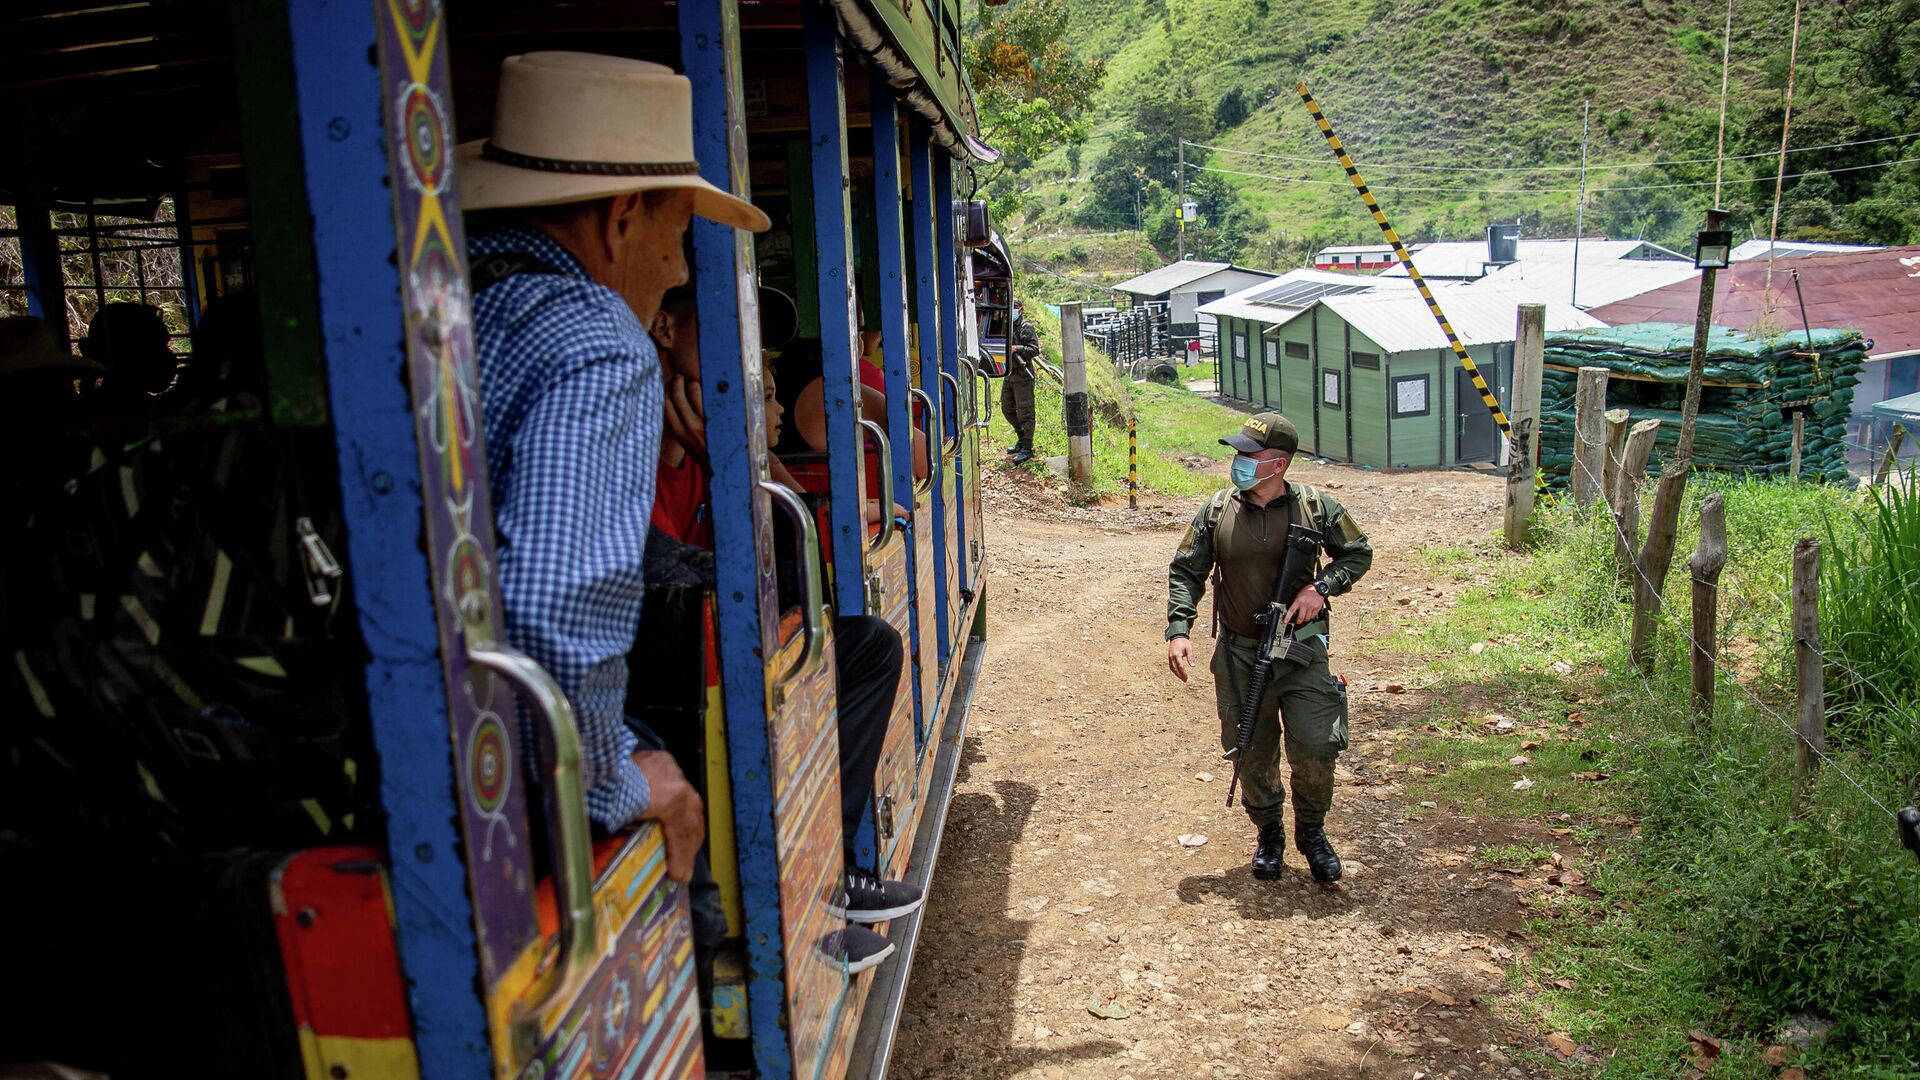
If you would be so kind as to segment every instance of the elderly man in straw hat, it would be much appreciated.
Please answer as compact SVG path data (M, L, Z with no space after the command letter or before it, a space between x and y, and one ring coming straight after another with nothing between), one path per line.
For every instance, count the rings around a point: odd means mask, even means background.
M645 748L624 717L628 664L644 596L643 563L662 429L662 380L659 360L647 329L666 290L688 279L682 244L692 215L758 232L770 224L762 211L700 179L692 150L690 83L661 65L595 54L540 51L503 61L492 137L459 147L458 173L465 210L476 213L469 224L475 335L508 639L552 672L574 705L583 742L589 816L608 832L648 818L665 827L670 876L688 881L705 831L701 801L665 749Z

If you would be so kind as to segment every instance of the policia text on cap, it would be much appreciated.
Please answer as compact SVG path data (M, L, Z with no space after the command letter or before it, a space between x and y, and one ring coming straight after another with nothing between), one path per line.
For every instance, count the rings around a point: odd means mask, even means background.
M1189 631L1210 575L1213 580L1217 642L1212 661L1223 751L1235 747L1242 704L1258 664L1272 662L1274 669L1253 715L1252 739L1236 763L1244 785L1243 805L1259 831L1252 873L1260 879L1278 878L1283 866L1285 791L1278 774L1282 741L1292 776L1296 844L1317 880L1327 884L1341 877L1341 864L1326 838L1324 823L1332 802L1335 758L1348 747L1348 705L1345 684L1328 671L1328 597L1347 593L1372 564L1372 550L1366 536L1338 502L1314 488L1284 479L1299 438L1293 424L1271 411L1248 418L1238 433L1220 441L1238 452L1230 468L1234 487L1214 493L1196 514L1169 568L1168 663L1173 674L1185 682L1193 662ZM1299 583L1279 581L1291 524L1322 536L1329 563L1320 568L1318 556L1295 562L1304 569ZM1261 629L1255 619L1277 595L1286 606L1283 618L1291 632L1280 636L1271 656L1259 656Z

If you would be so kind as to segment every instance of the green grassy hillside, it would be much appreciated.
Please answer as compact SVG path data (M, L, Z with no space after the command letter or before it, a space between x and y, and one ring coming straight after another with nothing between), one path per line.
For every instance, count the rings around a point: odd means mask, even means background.
M1071 45L1108 64L1087 146L1045 154L1020 180L1027 195L1013 238L1050 236L1040 257L1073 244L1069 232L1085 222L1104 154L1140 124L1140 104L1158 96L1182 101L1194 115L1190 138L1238 153L1188 150L1190 186L1207 166L1246 175L1222 174L1252 216L1243 234L1201 254L1280 264L1327 243L1371 242L1379 237L1293 91L1305 77L1402 233L1414 240L1476 238L1488 222L1522 220L1529 235L1572 235L1575 223L1583 105L1592 105L1587 232L1687 244L1712 196L1724 5L1714 0L1334 0L1310 7L1256 0L1071 0ZM1792 144L1798 146L1880 138L1873 144L1790 156L1787 172L1846 170L1788 181L1782 236L1894 243L1920 241L1920 162L1920 140L1891 138L1920 128L1920 4L1913 0L1858 0L1808 6L1802 20ZM1792 7L1782 0L1739 0L1733 23L1728 155L1757 155L1727 162L1725 195L1738 239L1768 232ZM1173 177L1148 176L1138 220L1158 242L1167 236ZM1174 130L1139 132L1169 152ZM1635 164L1678 158L1708 160L1650 167ZM1115 211L1133 225L1131 206Z

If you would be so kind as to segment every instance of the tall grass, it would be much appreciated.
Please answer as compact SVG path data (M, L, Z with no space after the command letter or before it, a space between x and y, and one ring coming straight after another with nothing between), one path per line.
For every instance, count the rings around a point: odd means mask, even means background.
M1858 706L1892 709L1900 702L1907 702L1909 712L1920 699L1920 473L1909 471L1900 486L1870 489L1866 505L1829 529L1822 569L1822 630L1829 654L1842 660L1841 670L1828 672L1841 685L1843 697Z
M1546 774L1548 741L1528 775L1591 822L1630 820L1636 827L1597 844L1592 879L1598 899L1570 900L1532 923L1541 948L1531 962L1541 1022L1611 1051L1606 1076L1671 1077L1683 1070L1691 1028L1729 1039L1713 1076L1771 1077L1758 1054L1797 1013L1812 1013L1837 1025L1800 1063L1811 1077L1920 1077L1920 870L1883 809L1910 801L1920 765L1920 665L1920 499L1912 483L1891 493L1857 496L1819 485L1700 479L1691 488L1660 631L1656 669L1645 679L1626 664L1624 637L1629 604L1614 571L1610 523L1563 506L1541 520L1536 554L1506 563L1481 604L1463 603L1425 639L1454 646L1454 623L1476 640L1504 630L1512 645L1434 664L1441 683L1533 686L1524 696L1551 704L1567 691L1579 694L1587 717L1575 744L1612 779L1599 787ZM1787 594L1794 539L1824 535L1823 625L1828 651L1870 678L1882 693L1848 688L1849 674L1831 667L1829 762L1818 773L1805 814L1790 812L1793 710ZM1721 678L1715 717L1705 722L1689 716L1685 555L1695 543L1698 501L1712 490L1724 495L1731 557L1721 580L1722 653L1737 677ZM1563 657L1582 667L1581 686L1546 689L1527 682ZM1511 748L1487 739L1487 769L1456 761L1452 776L1494 775ZM1526 817L1502 784L1487 784L1486 808ZM1445 754L1479 753L1461 739L1447 739Z

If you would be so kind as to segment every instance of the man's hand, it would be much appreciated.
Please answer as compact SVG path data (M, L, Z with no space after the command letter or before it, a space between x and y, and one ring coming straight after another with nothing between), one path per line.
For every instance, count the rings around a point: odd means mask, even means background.
M1169 639L1167 653L1168 665L1172 673L1183 682L1188 681L1188 674L1193 665L1193 659L1190 638L1184 635Z
M1313 621L1323 612L1326 606L1326 599L1310 584L1296 598L1287 610L1285 617L1289 624L1298 626Z
M640 815L640 820L656 820L662 825L667 848L667 873L674 881L690 881L694 860L704 840L705 820L702 798L690 785L670 753L663 751L643 751L633 754L633 761L647 779L650 791L649 805Z
M663 411L666 430L690 454L702 461L706 460L707 449L704 427L703 403L700 386L678 375L670 375L664 392Z

